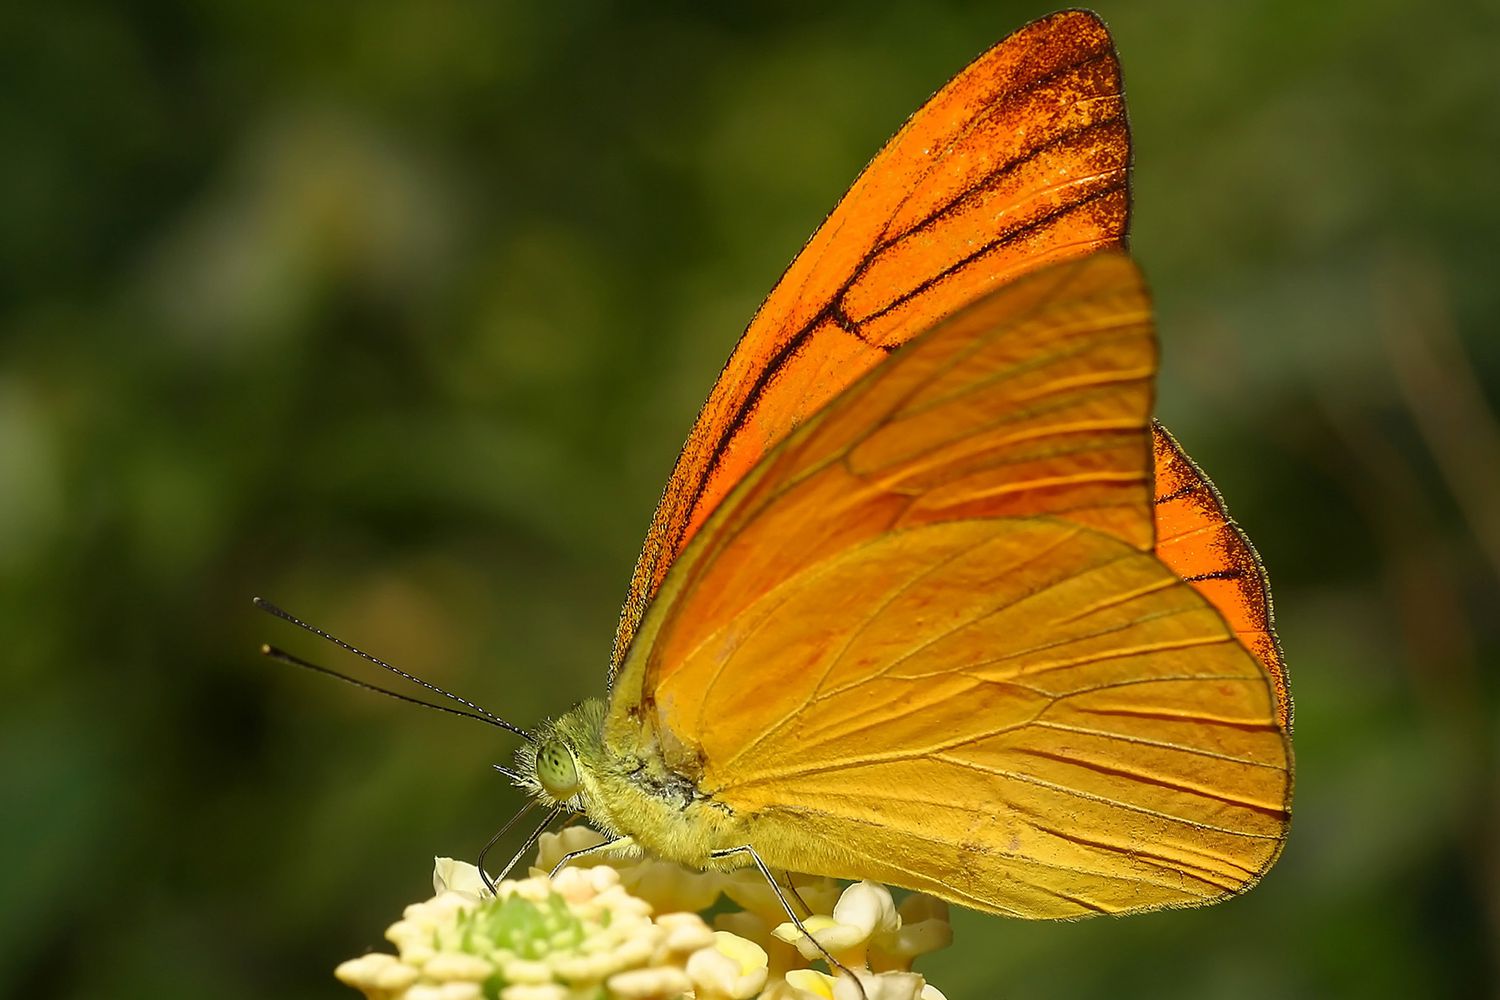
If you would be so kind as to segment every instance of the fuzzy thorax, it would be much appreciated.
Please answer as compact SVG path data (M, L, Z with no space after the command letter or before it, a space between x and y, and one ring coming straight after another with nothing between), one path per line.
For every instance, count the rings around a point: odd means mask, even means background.
M518 750L516 760L521 786L547 807L560 806L584 814L593 826L612 838L627 837L651 856L702 869L728 870L745 866L750 860L742 855L715 859L714 853L752 843L751 832L727 807L702 791L693 777L671 769L657 743L644 739L627 748L607 745L604 736L606 704L594 698L538 728L534 740Z

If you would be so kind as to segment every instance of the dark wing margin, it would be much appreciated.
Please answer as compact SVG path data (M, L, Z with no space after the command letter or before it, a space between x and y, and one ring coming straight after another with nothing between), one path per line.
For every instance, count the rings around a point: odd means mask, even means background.
M1269 582L1258 554L1245 532L1229 516L1222 495L1164 426L1153 421L1155 484L1156 555L1217 608L1240 640L1267 669L1277 693L1279 722L1286 730L1292 725L1292 705L1284 657L1276 635Z

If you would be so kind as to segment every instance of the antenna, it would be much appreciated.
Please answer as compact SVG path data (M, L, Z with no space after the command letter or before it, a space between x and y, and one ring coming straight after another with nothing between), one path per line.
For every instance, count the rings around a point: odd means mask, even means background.
M378 692L397 699L465 717L474 718L513 733L531 742L536 742L532 734L504 720L478 705L400 669L294 616L263 598L257 597L252 599L256 607L313 634L402 678L473 710L468 712L446 706L436 705L390 691L300 659L269 645L262 645L262 655L340 679L359 687Z
M497 726L496 722L488 716L469 712L449 706L431 703L375 685L326 667L310 662L269 644L262 644L260 651L262 655L274 660L296 666L331 677L360 688L378 693L397 700L461 717L473 719L492 726Z

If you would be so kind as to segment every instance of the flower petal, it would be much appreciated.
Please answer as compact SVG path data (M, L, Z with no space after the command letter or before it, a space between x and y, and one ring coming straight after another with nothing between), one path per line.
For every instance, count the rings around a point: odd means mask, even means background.
M690 990L693 984L686 973L675 967L641 968L618 973L606 980L611 996L623 1000L664 1000L678 997Z
M436 857L434 861L433 883L435 896L450 891L457 892L472 896L475 900L489 896L489 892L480 875L478 868L473 864L445 857Z
M698 1000L747 1000L759 992L765 985L768 977L766 952L756 944L727 932L716 932L713 946L701 949L688 958L686 971L694 986Z
M876 883L862 881L852 885L843 893L833 911L833 917L838 923L859 928L866 939L876 935L889 934L899 930L901 922L889 889Z
M785 978L786 983L807 997L822 1000L833 1000L835 979L831 976L815 970L807 969L789 971Z

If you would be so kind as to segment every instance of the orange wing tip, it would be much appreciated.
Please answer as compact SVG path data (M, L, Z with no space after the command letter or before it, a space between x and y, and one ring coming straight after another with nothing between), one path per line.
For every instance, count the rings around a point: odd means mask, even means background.
M1053 44L1070 46L1074 48L1084 46L1113 48L1113 41L1104 19L1094 11L1082 8L1072 8L1058 11L1039 17L1018 29L1007 41L1023 38L1032 33L1055 40Z
M1278 721L1289 732L1292 722L1292 703L1284 657L1276 633L1269 581L1259 554L1242 528L1231 519L1221 493L1160 422L1153 422L1153 446L1155 477L1154 514L1157 556L1209 600L1268 673L1276 694Z

